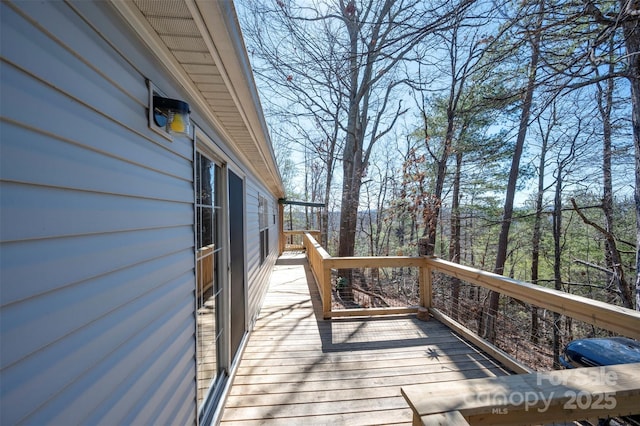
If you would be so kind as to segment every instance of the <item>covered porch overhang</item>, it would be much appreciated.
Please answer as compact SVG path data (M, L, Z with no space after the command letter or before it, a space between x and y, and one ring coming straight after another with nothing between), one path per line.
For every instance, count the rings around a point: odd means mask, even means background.
M284 197L284 189L276 161L240 28L232 1L188 0L155 1L139 0L126 1L111 0L112 4L146 44L150 53L165 67L188 96L192 107L223 137L235 155L261 179L276 198Z

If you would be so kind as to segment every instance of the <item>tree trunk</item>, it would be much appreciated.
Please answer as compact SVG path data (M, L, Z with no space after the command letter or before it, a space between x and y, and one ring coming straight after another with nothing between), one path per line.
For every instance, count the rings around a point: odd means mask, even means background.
M345 148L345 154L343 162L343 174L342 197L340 220L340 229L338 255L340 257L350 257L354 256L355 250L355 239L357 224L358 208L361 184L361 162L362 152L355 149L355 142L348 136ZM345 279L345 285L342 292L343 297L348 298L352 296L352 277L351 270L340 270L339 276Z
M349 134L347 138L344 151L343 160L343 178L341 208L340 221L340 234L338 255L341 257L349 257L354 255L355 251L355 240L359 200L360 196L362 169L362 156L361 141L359 135L355 134ZM357 106L354 106L354 113L349 115L357 115ZM350 117L349 121L354 120L358 119ZM354 130L357 127L353 125Z
M610 276L612 282L607 286L608 302L613 302L619 293L624 307L633 308L633 300L631 286L625 277L623 265L614 236L614 206L611 164L612 150L612 137L611 114L613 104L614 80L609 78L605 83L606 87L602 88L601 83L597 85L598 93L598 108L603 122L603 193L602 206L604 217L605 257L607 268L612 272ZM613 73L613 61L609 67L609 73Z
M360 110L359 106L360 100L358 94L359 67L358 60L358 25L356 20L355 13L351 12L347 15L345 11L345 21L350 39L349 60L349 93L348 116L346 139L343 151L343 177L340 220L338 257L350 257L355 255L355 239L360 191L361 185L362 139L359 123ZM338 275L346 281L343 291L346 298L352 296L352 270L341 270Z
M603 128L603 190L602 207L604 215L604 228L608 233L613 233L614 222L613 217L613 193L611 163L611 150L612 138L611 117L614 83L614 79L610 79L605 82L606 86L603 90L601 84L597 84L598 108L601 116ZM609 244L609 240L605 238L605 259L608 270L615 271L615 267L612 254L613 247ZM612 303L615 298L615 293L611 291L613 286L607 286L608 303ZM611 63L608 70L612 71L613 65ZM615 272L612 276L612 280L615 280ZM619 287L617 283L614 287Z
M533 95L535 89L540 47L542 19L544 14L544 0L540 0L538 19L535 30L535 34L531 43L531 56L528 80L522 107L517 138L509 175L499 238L494 273L503 274L507 256L509 231L513 214L513 207L519 171L519 167L530 117ZM498 312L500 294L492 291L490 294L486 320L484 322L484 328L483 337L492 342L495 342L495 323Z
M536 210L532 240L532 251L531 274L531 279L533 284L538 284L539 268L539 260L541 233L541 225L543 210L545 166L548 141L549 134L547 132L543 137L538 170L538 185L535 208ZM535 305L531 305L531 341L537 345L539 338L538 309Z
M460 188L462 160L462 153L459 149L456 153L456 167L454 175L451 216L451 235L449 249L449 260L453 262L459 263L461 247L460 240ZM453 319L457 320L459 315L460 282L459 278L451 277L452 293L452 302L451 315Z
M327 173L323 197L324 206L321 211L321 215L320 226L322 245L325 249L329 249L329 215L331 190L334 164L333 155L333 147L331 153L328 157L327 164ZM335 148L335 142L333 142L334 146Z
M436 178L434 191L424 202L423 218L425 224L424 235L427 240L427 255L432 256L435 254L437 232L439 215L441 207L441 200L446 174L446 167L451 147L453 136L454 121L454 116L450 108L447 113L448 117L447 129L443 148L439 158L432 157L436 164ZM428 149L429 137L427 133L427 119L424 110L423 115L425 134L425 143ZM449 104L453 102L453 98L449 98Z
M554 199L553 222L554 256L554 288L557 290L562 290L561 265L561 254L562 212L561 197L563 181L563 162L561 162L557 171L557 177L555 194ZM553 338L552 342L553 350L553 364L555 369L560 367L559 361L561 341L560 340L560 324L561 318L559 314L554 311L553 318Z
M450 57L451 73L451 86L449 90L449 95L447 109L447 125L443 147L439 158L433 157L436 162L437 169L436 174L435 188L434 192L425 205L424 213L425 217L428 255L433 255L435 251L436 238L439 216L442 204L442 196L447 169L447 163L451 152L454 137L455 123L457 116L457 104L463 88L465 76L460 77L456 72L456 59L453 53L457 46L451 46ZM429 139L426 131L427 129L426 115L423 110L423 116L425 132L425 144L428 144ZM456 40L457 31L454 30L454 35L453 40Z
M620 0L620 7L622 11L629 9L628 17L623 24L623 30L625 39L626 51L626 56L629 62L628 73L631 89L632 119L633 136L635 151L635 195L636 217L636 268L635 291L636 309L640 311L640 266L640 224L640 31L638 31L638 13L640 13L638 2L629 2L626 0Z

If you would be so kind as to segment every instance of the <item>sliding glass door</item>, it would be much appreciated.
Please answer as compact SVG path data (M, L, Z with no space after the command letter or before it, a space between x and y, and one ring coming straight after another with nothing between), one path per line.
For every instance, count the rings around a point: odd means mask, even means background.
M195 251L196 267L196 353L197 395L200 420L208 423L217 406L221 392L228 378L233 361L238 353L246 332L246 304L245 187L244 178L229 170L226 164L217 161L204 150L195 152L195 219L196 247Z
M198 152L196 156L195 186L196 190L195 218L196 226L196 319L197 323L196 346L198 399L198 407L206 400L208 394L220 379L223 363L224 329L224 288L226 264L223 204L224 199L222 167L206 156Z

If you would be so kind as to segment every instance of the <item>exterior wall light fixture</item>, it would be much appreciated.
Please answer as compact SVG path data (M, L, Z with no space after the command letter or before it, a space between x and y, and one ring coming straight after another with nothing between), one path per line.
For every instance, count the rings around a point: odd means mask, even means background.
M189 104L183 101L161 97L154 94L153 99L153 119L156 125L163 128L169 133L180 133L189 135L190 131L190 111Z

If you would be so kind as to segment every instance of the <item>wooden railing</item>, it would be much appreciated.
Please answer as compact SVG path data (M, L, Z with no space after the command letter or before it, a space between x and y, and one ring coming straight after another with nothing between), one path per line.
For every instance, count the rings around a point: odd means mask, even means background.
M427 308L434 317L460 333L491 355L515 371L525 373L533 371L503 351L490 344L471 331L432 306L432 280L433 272L438 272L491 290L532 305L576 319L611 332L635 339L640 339L640 312L635 311L576 295L531 284L433 257L413 257L403 256L381 257L331 257L310 233L306 232L303 240L307 256L322 298L323 314L324 319L341 316L366 316L415 312L421 307ZM419 269L419 284L420 306L381 308L334 309L332 305L332 290L331 273L332 269L362 268L384 268L387 267L413 267Z
M532 305L558 313L613 332L618 334L640 340L640 312L635 311L584 297L532 284L436 258L424 258L427 267L429 272L437 271L470 283L475 284Z
M544 376L534 376L535 372L505 352L485 340L432 306L432 277L434 272L441 273L541 308L564 315L623 336L640 340L640 312L575 295L539 286L447 261L434 257L331 257L310 233L305 233L303 239L307 257L322 299L323 315L325 319L337 316L395 314L416 311L420 307L334 310L332 306L332 269L406 267L419 268L419 290L421 307L427 308L431 315L462 335L495 359L514 371L525 375L463 381L457 382L456 389L446 395L454 395L457 401L467 401L478 392L478 386L484 388L493 386L503 390L532 393L539 391L538 396L549 403L547 412L533 410L527 399L519 405L511 404L510 399L507 405L484 401L482 406L465 407L451 403L451 398L440 398L446 406L433 410L434 397L432 385L403 388L403 394L414 411L414 424L521 424L524 418L529 422L573 419L600 414L581 409L573 412L566 412L566 393L560 393L557 386L523 386L523 380L528 382ZM636 371L632 379L626 373L625 367L620 367L620 381L608 387L583 390L584 395L595 398L605 394L614 396L619 404L615 410L609 410L608 415L625 415L635 413L640 392L640 377ZM556 381L572 376L571 369L566 372L543 373L552 375ZM448 389L449 383L443 383L442 389ZM638 368L638 363L630 368Z
M212 244L198 249L197 258L197 263L196 265L198 277L198 281L196 295L199 300L213 285L214 279L214 269L213 252L216 245Z
M384 315L417 312L419 306L380 308L365 308L334 310L332 306L332 290L331 273L332 269L369 268L402 267L415 267L420 268L420 301L422 306L429 307L431 300L431 292L430 283L424 258L404 256L380 257L331 257L326 251L314 238L310 233L304 233L304 244L307 257L317 283L323 304L323 315L325 319L341 316L359 316Z
M331 287L330 268L324 262L332 257L326 251L315 239L310 233L305 233L303 237L303 242L307 258L311 269L315 279L322 302L324 319L329 318L326 313L331 312Z
M320 231L316 230L291 230L287 231L282 231L280 235L279 241L280 247L280 254L286 251L298 251L304 249L304 235L308 233L319 243L321 243L321 235Z

